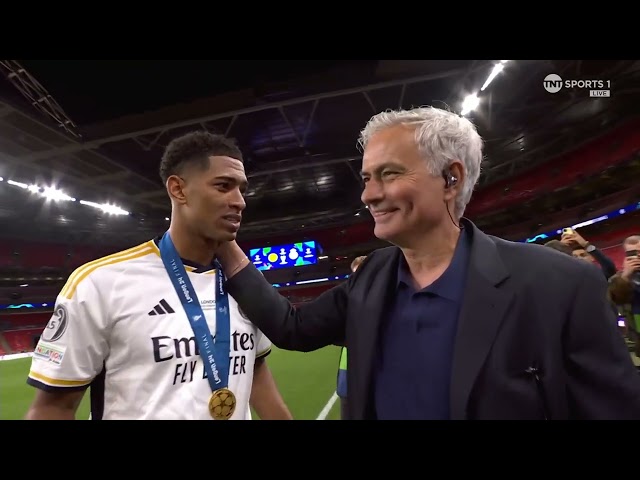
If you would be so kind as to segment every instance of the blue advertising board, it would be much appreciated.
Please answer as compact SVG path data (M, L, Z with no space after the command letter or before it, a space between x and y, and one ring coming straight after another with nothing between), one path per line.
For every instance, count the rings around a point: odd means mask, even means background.
M315 240L268 247L250 249L249 256L254 265L260 270L269 270L296 267L316 264L318 260L318 246Z

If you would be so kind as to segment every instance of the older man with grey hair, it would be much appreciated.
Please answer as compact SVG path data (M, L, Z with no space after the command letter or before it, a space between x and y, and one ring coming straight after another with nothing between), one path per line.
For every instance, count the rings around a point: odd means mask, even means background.
M251 319L278 347L308 352L331 344L345 344L348 350L349 419L640 419L640 379L627 352L606 299L606 282L596 268L542 246L510 242L486 235L463 215L480 174L483 142L470 120L442 109L427 108L383 112L371 118L359 136L363 150L363 199L375 221L374 235L394 245L372 252L349 280L323 294L314 301L296 308L270 286L233 241L222 247L219 258L228 274L227 289Z

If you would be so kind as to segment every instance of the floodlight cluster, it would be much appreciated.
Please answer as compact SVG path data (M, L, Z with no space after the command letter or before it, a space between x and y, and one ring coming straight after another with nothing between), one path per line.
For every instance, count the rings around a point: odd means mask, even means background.
M76 202L80 204L100 210L104 213L114 215L129 215L131 213L116 205L101 203L86 200L78 199L69 195L63 191L53 186L46 186L21 182L11 179L6 179L6 183L11 186L26 190L35 195L38 195L50 201L59 202ZM0 176L0 182L5 182L4 178Z
M503 71L508 60L500 60L499 63L494 64L493 68L489 74L483 85L478 92L471 93L464 98L460 115L465 116L476 109L480 103L480 92L484 92L494 79Z

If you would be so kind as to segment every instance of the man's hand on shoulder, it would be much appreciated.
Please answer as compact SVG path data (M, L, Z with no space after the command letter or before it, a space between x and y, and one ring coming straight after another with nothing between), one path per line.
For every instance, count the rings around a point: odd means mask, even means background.
M216 252L216 257L222 266L226 277L229 279L246 267L250 262L245 254L235 240L227 242L223 242L218 248Z

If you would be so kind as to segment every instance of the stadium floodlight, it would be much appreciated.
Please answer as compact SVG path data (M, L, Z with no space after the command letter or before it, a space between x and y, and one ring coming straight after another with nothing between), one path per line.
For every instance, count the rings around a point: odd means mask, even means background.
M504 64L502 63L497 63L499 64L495 64L493 69L486 80L481 89L481 91L484 91L500 72L502 72L504 68Z
M64 192L53 187L45 187L42 195L46 198L53 201L71 201L75 202L76 199L64 193Z
M116 215L129 215L129 212L117 206L108 204L99 204L99 203L82 200L79 202L84 205L89 206L101 210L105 213Z
M479 104L479 99L476 93L474 93L467 96L464 100L462 106L462 110L461 115L465 116L466 115L477 108Z

